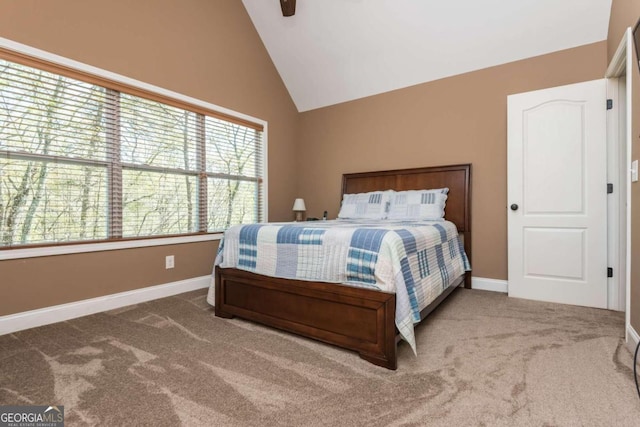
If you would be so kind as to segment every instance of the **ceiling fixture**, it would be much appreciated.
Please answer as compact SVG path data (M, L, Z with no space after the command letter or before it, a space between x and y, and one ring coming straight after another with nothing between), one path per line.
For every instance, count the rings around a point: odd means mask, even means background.
M286 17L293 16L295 13L296 4L296 0L280 0L281 7L283 16Z

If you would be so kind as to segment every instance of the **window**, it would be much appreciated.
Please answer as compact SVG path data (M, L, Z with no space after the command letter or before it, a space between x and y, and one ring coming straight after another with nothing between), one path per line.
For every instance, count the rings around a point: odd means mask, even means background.
M0 249L33 244L49 244L157 236L168 236L221 231L234 224L263 221L263 131L261 125L102 79L90 77L48 64L40 68L37 60L12 60L11 53L0 51Z

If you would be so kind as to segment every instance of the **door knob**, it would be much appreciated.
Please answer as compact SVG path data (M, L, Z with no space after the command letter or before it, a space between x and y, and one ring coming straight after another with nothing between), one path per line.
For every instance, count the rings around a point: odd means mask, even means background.
M518 210L518 206L517 204L513 204L510 206L511 210L515 211Z

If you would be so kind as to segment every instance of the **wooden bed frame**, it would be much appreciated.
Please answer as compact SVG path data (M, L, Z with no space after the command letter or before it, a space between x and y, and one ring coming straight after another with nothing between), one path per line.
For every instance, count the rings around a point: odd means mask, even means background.
M331 283L274 278L236 269L215 267L215 315L224 318L239 317L349 349L357 351L362 359L389 369L397 369L396 349L399 338L396 333L395 322L396 294ZM356 193L392 189L397 191L448 187L450 189L446 205L446 219L455 223L464 240L465 252L471 262L471 164L348 174L343 175L342 194ZM447 290L421 312L422 320L464 281L466 289L471 287L471 272L459 277Z

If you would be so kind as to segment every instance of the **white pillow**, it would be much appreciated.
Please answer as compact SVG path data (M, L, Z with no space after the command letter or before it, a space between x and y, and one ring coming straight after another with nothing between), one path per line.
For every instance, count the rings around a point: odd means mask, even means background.
M365 193L349 194L344 195L338 218L347 219L383 219L387 218L387 213L389 202L392 193L391 189L386 191L377 191Z
M440 220L444 219L446 201L449 188L441 188L443 189L423 190L414 190L395 192L391 197L389 211L387 218L397 220Z

